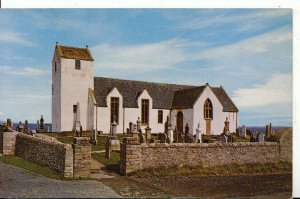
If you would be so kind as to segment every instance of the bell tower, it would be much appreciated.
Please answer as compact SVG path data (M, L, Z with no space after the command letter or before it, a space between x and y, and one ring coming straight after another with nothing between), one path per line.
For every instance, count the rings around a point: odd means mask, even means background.
M67 46L63 46L56 43L52 63L52 128L53 132L59 132L75 130L76 125L80 124L83 130L90 130L87 123L88 119L88 106L89 90L94 90L94 85L93 64L94 60L88 47L82 48Z

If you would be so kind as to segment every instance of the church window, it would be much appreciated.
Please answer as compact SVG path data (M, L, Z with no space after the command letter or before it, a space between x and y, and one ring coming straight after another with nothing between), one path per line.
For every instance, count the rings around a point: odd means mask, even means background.
M55 73L57 70L57 65L55 61L54 63L55 68L54 66Z
M204 119L213 119L213 109L211 101L208 99L207 99L204 104Z
M163 111L162 110L158 110L158 123L163 123Z
M81 64L80 60L75 60L75 69L80 70L81 66Z
M54 93L54 87L52 83L52 96Z
M111 116L110 120L112 124L114 121L114 117L115 119L115 120L118 124L119 122L119 98L113 97L111 99Z
M149 100L147 99L142 99L142 111L141 115L142 114L141 116L142 124L146 124L149 123Z
M77 111L77 105L73 105L73 113L76 113Z

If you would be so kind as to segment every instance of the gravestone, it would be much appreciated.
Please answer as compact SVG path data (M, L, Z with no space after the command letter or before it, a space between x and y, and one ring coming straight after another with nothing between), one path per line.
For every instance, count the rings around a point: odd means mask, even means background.
M24 127L21 121L20 121L18 126L16 127L16 131L21 132L23 132Z
M224 128L223 132L226 133L230 131L229 129L229 125L230 121L229 123L228 118L227 116L226 119L224 123Z
M164 125L164 133L167 133L168 129L169 121L169 116L167 116L167 119Z
M227 143L227 136L224 134L222 134L221 137L221 143Z
M137 122L136 120L137 126L137 131L140 132L141 128L141 122L139 116Z
M246 134L247 130L245 125L243 125L241 131L239 135L241 137L246 137Z
M269 125L266 125L265 134L267 139L268 137L269 139Z
M257 137L258 142L264 142L264 134L263 133L259 133Z
M145 129L146 138L147 142L150 142L151 138L151 128L149 126L149 122L147 126Z
M114 115L114 120L112 124L111 122L111 134L109 138L109 142L110 146L109 148L112 150L120 150L120 141L118 140L117 133L117 125L116 118Z
M185 135L189 134L189 128L188 123L186 123L185 130Z
M273 131L272 128L272 124L270 122L269 127L269 132L268 136L270 137L271 136Z
M13 124L10 118L7 119L6 128L10 130L13 129Z
M173 143L174 140L173 135L173 130L171 125L169 122L168 127L168 133L167 131L168 139L168 143Z
M29 134L30 132L28 125L28 120L25 120L25 123L23 131L24 134Z
M165 143L167 138L166 134L164 133L161 134L161 140L160 138L161 142L161 143Z
M201 138L202 139L200 127L200 123L198 123L198 125L196 129L196 143L201 143L202 142Z
M36 129L38 131L40 127L39 122L39 120L37 120Z
M129 122L129 133L133 133L134 128L134 124L131 122Z
M257 142L257 134L255 133L251 133L250 138L250 142Z

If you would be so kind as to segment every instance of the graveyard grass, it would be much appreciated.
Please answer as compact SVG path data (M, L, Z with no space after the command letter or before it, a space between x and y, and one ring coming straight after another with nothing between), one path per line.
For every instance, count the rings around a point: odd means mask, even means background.
M152 168L148 168L133 172L127 175L140 178L153 178L166 177L189 176L219 176L242 175L248 175L271 174L292 173L292 164L288 162L280 162L278 163L268 163L260 164L262 163L240 164L232 164L220 166L203 167L202 165L191 167L187 166L177 167L168 167Z
M25 160L20 157L14 156L0 156L0 161L4 162L5 163L13 165L39 174L53 179L68 180L62 176L62 175L55 171L50 169L49 167L44 167L31 162Z

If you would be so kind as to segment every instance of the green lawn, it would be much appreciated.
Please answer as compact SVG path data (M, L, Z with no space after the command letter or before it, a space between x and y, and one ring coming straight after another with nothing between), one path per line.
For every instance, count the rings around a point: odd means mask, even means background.
M40 174L53 179L60 179L67 180L62 175L55 171L50 169L51 168L41 166L31 162L25 160L20 157L14 156L1 156L0 159L0 161L5 162L3 163L11 164L24 169Z

